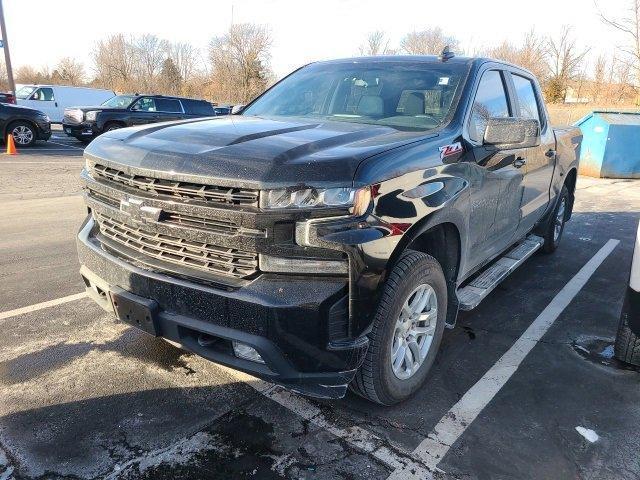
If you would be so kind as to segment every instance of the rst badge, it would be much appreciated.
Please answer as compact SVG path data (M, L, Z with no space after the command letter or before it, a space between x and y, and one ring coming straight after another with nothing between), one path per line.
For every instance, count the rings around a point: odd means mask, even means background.
M460 142L456 142L451 144L439 147L440 155L441 160L451 156L460 154L463 152L463 148Z

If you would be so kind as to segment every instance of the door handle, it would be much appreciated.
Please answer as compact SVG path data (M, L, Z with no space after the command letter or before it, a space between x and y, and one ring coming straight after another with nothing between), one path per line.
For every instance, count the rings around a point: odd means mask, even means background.
M516 168L520 168L526 164L526 159L522 157L518 157L514 160L513 165Z
M549 150L545 152L545 156L549 158L553 158L556 154L556 151L553 149L549 149Z
M56 101L55 103L55 107L58 107L58 103Z

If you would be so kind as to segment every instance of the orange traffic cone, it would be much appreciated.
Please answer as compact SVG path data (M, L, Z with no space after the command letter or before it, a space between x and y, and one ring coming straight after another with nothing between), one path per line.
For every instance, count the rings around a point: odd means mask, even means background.
M14 139L12 134L9 134L7 138L7 143L6 154L9 155L17 155L18 153L15 146Z

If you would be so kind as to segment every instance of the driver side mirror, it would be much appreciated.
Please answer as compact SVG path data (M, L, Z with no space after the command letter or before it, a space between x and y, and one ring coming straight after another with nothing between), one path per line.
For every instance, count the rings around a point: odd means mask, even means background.
M540 145L540 125L538 120L533 119L511 118L489 118L486 127L483 140L483 145L492 146L499 150L503 150L534 147Z
M231 114L234 115L238 114L242 112L245 106L246 105L234 105L231 110Z

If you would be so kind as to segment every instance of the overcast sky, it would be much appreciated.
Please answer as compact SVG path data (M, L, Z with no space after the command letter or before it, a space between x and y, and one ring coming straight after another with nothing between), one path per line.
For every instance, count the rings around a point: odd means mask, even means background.
M580 43L598 53L610 54L621 40L610 28L601 23L592 0L543 0L525 2L496 0L472 1L450 0L443 1L421 0L298 0L181 0L177 2L158 0L110 0L105 2L68 0L3 0L14 69L25 64L54 66L61 57L70 56L84 61L90 74L90 52L95 41L110 34L121 32L135 34L151 33L173 41L186 41L204 49L212 37L224 33L232 21L232 4L234 23L249 22L269 25L273 36L272 67L279 77L301 65L316 60L356 55L368 32L381 29L387 32L392 45L397 44L404 33L439 26L462 41L462 46L468 53L479 47L499 43L505 39L518 43L526 32L534 27L539 34L556 34L563 24L571 25ZM630 0L597 0L609 15L623 15Z

